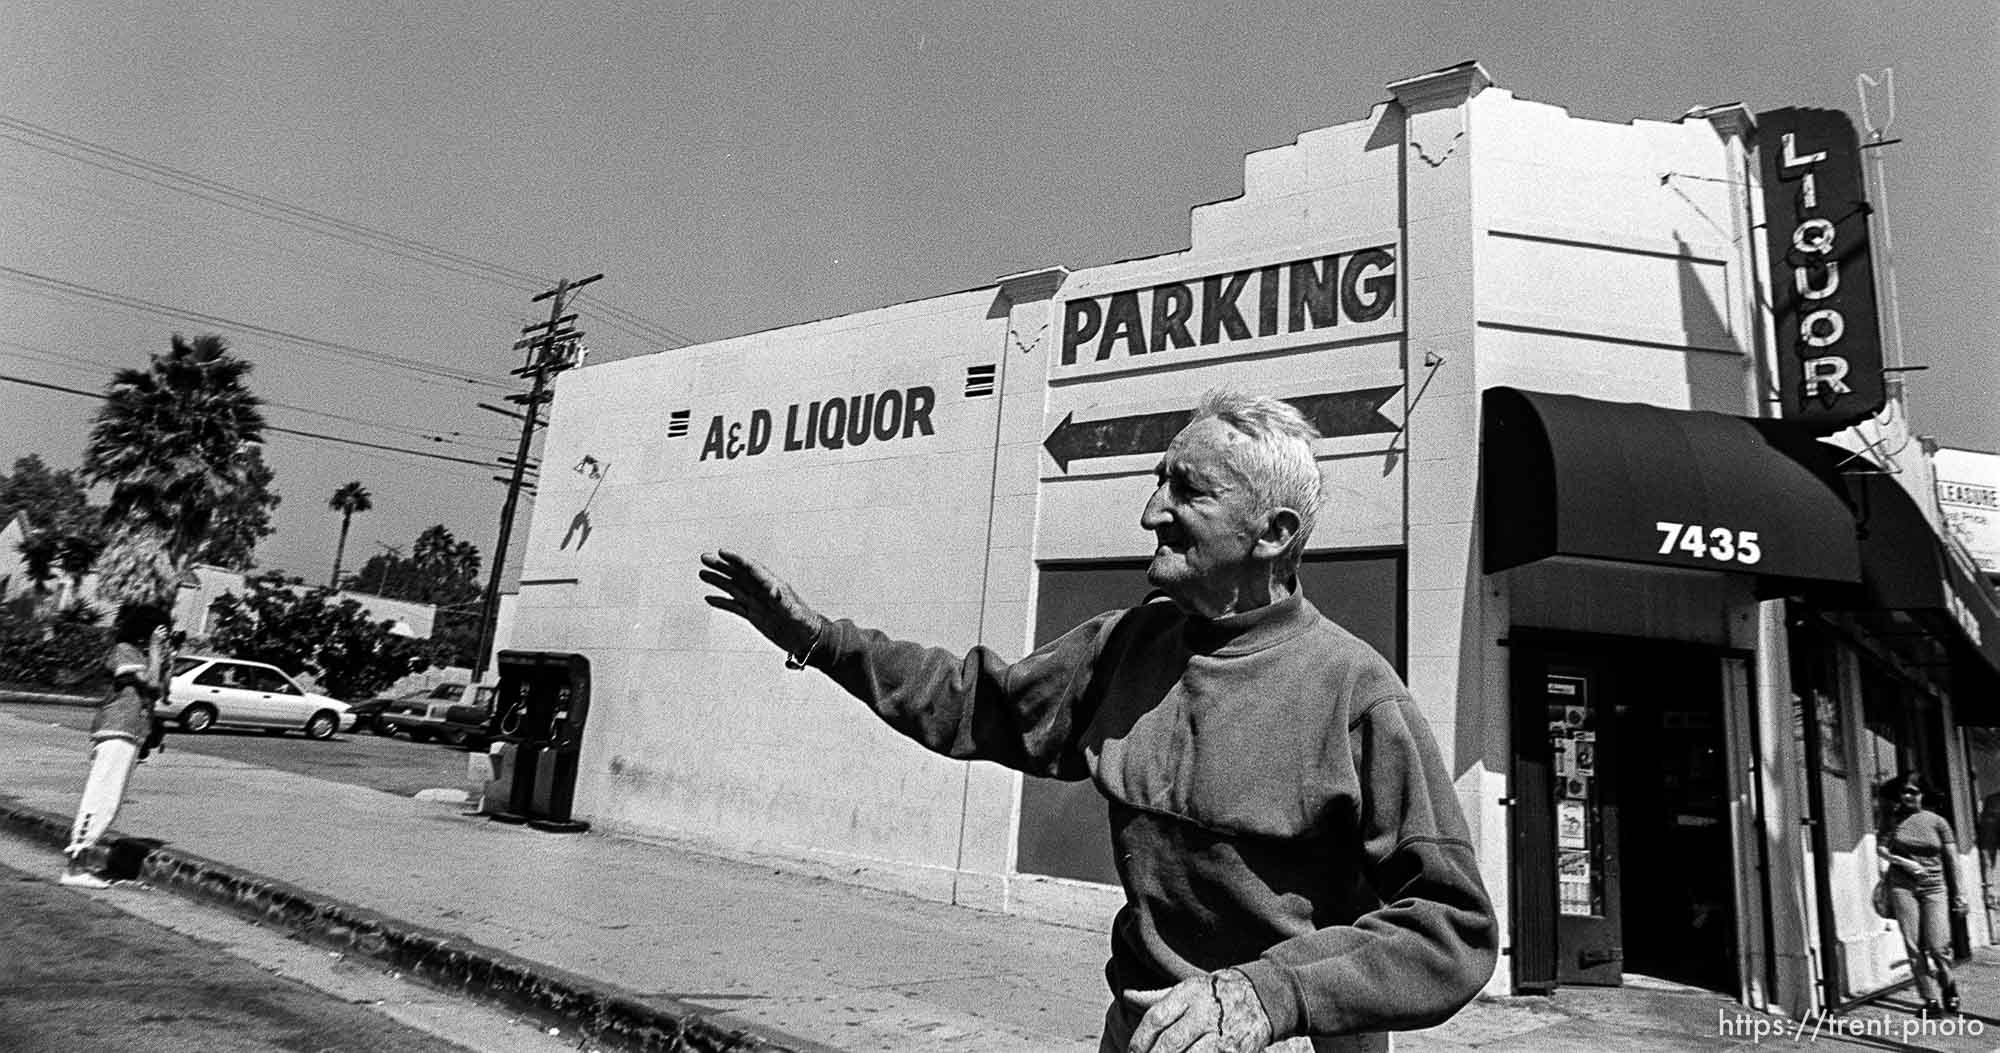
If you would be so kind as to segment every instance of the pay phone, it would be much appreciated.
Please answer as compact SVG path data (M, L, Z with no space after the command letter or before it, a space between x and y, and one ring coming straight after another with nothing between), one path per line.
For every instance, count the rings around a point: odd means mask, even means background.
M571 818L578 759L589 706L590 680L588 659L572 653L506 650L498 655L499 684L491 718L497 772L486 793L488 815L495 820L528 824L552 832L577 832L588 828L588 824Z

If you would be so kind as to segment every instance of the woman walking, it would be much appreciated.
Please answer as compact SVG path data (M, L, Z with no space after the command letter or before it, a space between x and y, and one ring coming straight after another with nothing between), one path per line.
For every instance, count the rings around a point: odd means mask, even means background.
M1964 915L1969 909L1959 882L1954 831L1946 819L1922 806L1927 787L1919 775L1907 772L1890 783L1892 800L1877 838L1878 854L1886 863L1885 881L1893 914L1900 929L1922 1003L1921 1013L1928 1017L1944 1012L1956 1014L1960 1006L1959 990L1952 974L1951 915Z
M110 884L99 872L103 866L96 849L122 804L129 774L154 730L154 703L159 699L170 662L166 613L156 606L129 604L121 607L113 626L113 644L107 660L113 682L93 721L91 765L67 848L68 864L59 883L74 887L105 888Z

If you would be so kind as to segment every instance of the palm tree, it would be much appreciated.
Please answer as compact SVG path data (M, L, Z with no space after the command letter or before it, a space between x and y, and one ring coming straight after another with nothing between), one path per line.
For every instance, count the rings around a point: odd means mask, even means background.
M200 336L189 342L176 333L167 352L153 352L148 368L121 370L114 375L93 425L80 474L87 482L111 485L104 550L99 558L100 591L113 602L170 605L175 589L207 537L216 512L245 483L242 453L246 445L261 442L265 420L245 382L252 365L232 355L219 335Z
M70 531L57 538L55 564L64 574L64 600L59 606L69 610L79 606L84 578L94 567L104 547L104 540L99 530L93 525L77 523L71 525Z
M329 587L337 589L339 585L340 569L353 515L372 510L372 497L359 481L352 481L336 489L329 501L329 508L342 514L342 523Z
M41 596L47 594L49 582L56 578L56 568L60 552L60 539L48 530L31 530L16 546L22 561L23 571L29 580L36 595Z
M150 604L170 609L172 597L190 563L176 563L167 532L145 523L119 523L109 529L106 544L96 563L99 594L122 604Z

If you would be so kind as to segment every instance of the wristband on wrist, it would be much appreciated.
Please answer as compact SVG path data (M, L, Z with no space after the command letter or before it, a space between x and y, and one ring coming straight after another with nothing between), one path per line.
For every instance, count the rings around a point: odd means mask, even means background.
M787 652L785 663L785 668L792 670L802 670L806 668L811 657L818 648L825 631L826 623L823 618L813 638L804 651L796 654Z

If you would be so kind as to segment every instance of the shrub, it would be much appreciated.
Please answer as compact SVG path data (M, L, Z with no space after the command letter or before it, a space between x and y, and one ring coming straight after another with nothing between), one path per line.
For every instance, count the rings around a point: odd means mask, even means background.
M109 683L109 672L104 666L110 642L109 628L67 620L0 617L0 683L87 693L101 692Z
M305 586L301 581L273 573L250 578L246 595L225 594L214 604L210 641L221 654L274 665L290 673L310 675L325 693L341 699L365 698L411 672L429 667L429 653L422 644L389 633L392 622L370 620L359 604L350 599L335 602L332 589Z

